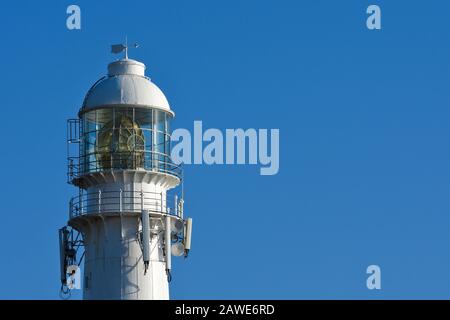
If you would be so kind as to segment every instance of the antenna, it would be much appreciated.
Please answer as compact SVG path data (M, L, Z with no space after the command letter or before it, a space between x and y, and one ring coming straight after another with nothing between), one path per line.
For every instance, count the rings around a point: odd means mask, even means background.
M192 229L192 218L187 218L185 221L186 224L185 229L184 242L185 252L185 256L186 258L191 248Z
M181 256L185 253L185 249L183 244L180 242L176 242L178 243L172 244L171 249L172 255L177 256Z
M165 236L164 241L165 245L166 265L166 272L170 278L171 262L171 220L170 215L166 215L165 220Z
M127 36L126 34L125 41L125 59L128 59L128 45Z
M141 213L142 235L142 245L143 256L144 266L144 273L145 275L149 266L150 256L150 226L149 211L146 209L142 209Z
M181 220L175 219L171 224L171 232L172 232L176 234L181 233L179 232L183 231L184 224Z

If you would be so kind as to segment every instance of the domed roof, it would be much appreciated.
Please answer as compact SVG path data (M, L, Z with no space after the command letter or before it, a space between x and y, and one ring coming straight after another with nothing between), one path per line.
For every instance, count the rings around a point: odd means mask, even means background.
M158 109L173 113L165 96L161 90L145 76L145 65L135 60L127 59L122 59L108 64L108 75L97 81L90 89L85 98L80 112L84 112L101 107L115 105L138 106Z

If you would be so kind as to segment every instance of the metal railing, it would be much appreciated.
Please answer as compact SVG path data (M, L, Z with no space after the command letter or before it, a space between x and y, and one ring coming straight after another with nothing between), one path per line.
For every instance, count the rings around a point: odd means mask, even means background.
M135 191L104 191L100 190L97 192L84 193L71 199L69 203L69 213L70 219L83 215L88 214L117 213L140 213L144 208L154 213L169 214L183 218L183 200L178 198L178 195L159 193L155 192Z
M82 157L74 156L68 156L68 181L70 182L86 174L98 172L117 170L142 170L165 173L176 176L177 178L182 179L182 167L173 163L167 155L157 152L143 151L139 152L114 152L110 153L106 159L105 154L101 154L93 153Z

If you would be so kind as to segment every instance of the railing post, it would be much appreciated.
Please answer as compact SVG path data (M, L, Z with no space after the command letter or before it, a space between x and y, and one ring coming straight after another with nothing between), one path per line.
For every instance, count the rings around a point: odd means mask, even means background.
M83 193L81 193L78 198L79 198L80 214L83 215L84 213L83 195Z
M163 198L163 194L161 191L160 195L161 207L161 212L164 212L164 207Z
M141 198L141 211L144 210L144 194L141 188L141 194L140 192Z
M72 220L73 216L73 212L72 214L73 210L73 198L71 198L69 202L69 216Z
M123 209L122 208L123 206L122 201L123 193L122 189L120 189L120 193L119 204L119 209L121 213Z
M101 190L99 190L98 195L98 211L100 214L101 210L101 192L102 194Z
M73 176L74 176L73 171L73 159L71 158L69 158L69 180L72 180Z

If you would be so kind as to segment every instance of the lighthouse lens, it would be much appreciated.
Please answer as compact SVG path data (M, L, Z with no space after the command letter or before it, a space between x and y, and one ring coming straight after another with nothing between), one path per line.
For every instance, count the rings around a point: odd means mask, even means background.
M145 139L143 133L138 124L129 117L122 114L117 114L115 119L105 124L99 132L96 147L96 154L97 160L101 168L128 169L133 169L143 167Z

